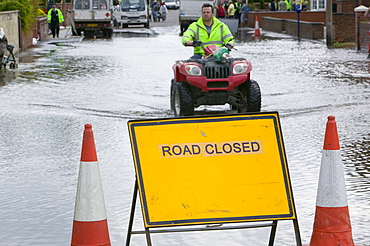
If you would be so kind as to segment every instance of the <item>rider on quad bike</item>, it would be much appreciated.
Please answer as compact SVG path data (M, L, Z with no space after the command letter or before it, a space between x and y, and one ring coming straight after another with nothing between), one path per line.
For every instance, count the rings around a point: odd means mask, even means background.
M243 58L232 58L229 54L233 47L233 37L228 27L212 15L212 5L208 4L204 4L202 8L202 17L196 22L192 23L184 34L182 42L185 46L194 46L194 54L190 59L177 61L173 66L174 78L171 82L171 108L174 112L175 116L189 116L194 115L194 108L203 105L223 105L228 103L239 112L259 112L261 107L261 94L259 86L257 82L250 79L250 72L252 68L250 61Z

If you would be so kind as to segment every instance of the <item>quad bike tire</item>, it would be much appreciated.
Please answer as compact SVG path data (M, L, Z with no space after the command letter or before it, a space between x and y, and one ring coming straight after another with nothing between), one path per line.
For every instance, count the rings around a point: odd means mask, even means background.
M261 93L260 88L258 84L255 80L249 80L240 86L240 90L242 94L243 99L243 105L242 107L238 107L238 111L239 113L248 112L260 112L261 110Z
M193 102L191 90L189 86L186 82L172 82L171 85L171 108L176 116L190 116L194 115L194 104Z

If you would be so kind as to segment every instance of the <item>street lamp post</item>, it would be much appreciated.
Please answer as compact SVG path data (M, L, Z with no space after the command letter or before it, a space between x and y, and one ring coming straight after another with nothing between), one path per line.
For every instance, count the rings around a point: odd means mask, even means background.
M301 0L297 0L299 1L295 1L295 9L297 13L297 36L299 42L300 40L300 12L302 11L302 7Z

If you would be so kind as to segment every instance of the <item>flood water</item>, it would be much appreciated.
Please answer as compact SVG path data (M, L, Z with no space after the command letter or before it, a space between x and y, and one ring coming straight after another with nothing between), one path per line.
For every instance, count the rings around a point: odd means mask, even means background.
M0 238L1 245L66 245L70 244L84 124L91 123L93 127L104 193L111 243L116 246L125 244L135 177L127 126L127 120L173 117L169 104L169 88L174 60L189 58L193 49L182 47L177 26L155 28L158 35L137 37L114 37L110 40L102 39L91 39L57 46L43 43L23 54L17 70L0 69L0 209L1 213ZM280 118L302 240L305 245L310 241L314 218L319 170L327 116L332 115L336 117L344 167L347 193L353 237L356 244L370 244L370 148L370 65L367 55L350 49L328 49L324 43L305 41L298 42L291 38L269 38L260 40L238 41L233 56L249 58L253 65L252 78L259 83L262 93L262 112L279 111ZM195 232L158 234L152 235L153 245L254 245L267 245L270 228L251 229L211 232ZM292 221L279 221L274 245L296 245ZM226 114L231 113L226 107L204 107L197 109L196 115ZM136 209L134 229L140 231L143 227L139 203ZM145 235L133 235L131 245L146 245Z

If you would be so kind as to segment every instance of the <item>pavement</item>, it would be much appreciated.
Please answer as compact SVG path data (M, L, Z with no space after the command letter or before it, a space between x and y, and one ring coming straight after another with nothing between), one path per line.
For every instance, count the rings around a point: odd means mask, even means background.
M60 27L59 38L57 37L53 38L52 35L53 34L50 34L46 37L39 41L43 43L55 44L63 42L63 43L68 42L73 42L80 41L85 37L81 36L73 36L72 34L72 30L71 26L67 26L67 27L62 26Z

